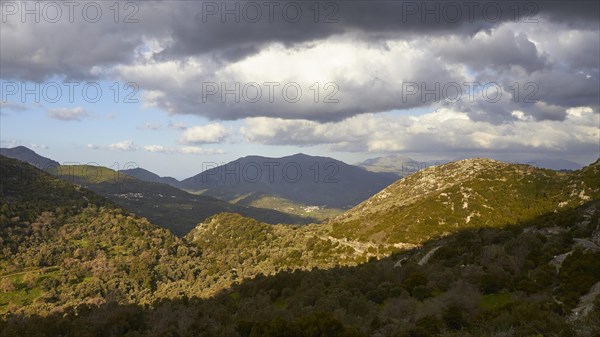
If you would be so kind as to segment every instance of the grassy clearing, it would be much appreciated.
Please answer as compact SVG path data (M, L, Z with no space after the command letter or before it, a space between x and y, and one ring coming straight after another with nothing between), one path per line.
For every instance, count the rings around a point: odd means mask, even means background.
M491 311L497 310L510 303L513 301L513 296L509 293L499 293L495 294L482 295L480 302L480 305L483 309Z

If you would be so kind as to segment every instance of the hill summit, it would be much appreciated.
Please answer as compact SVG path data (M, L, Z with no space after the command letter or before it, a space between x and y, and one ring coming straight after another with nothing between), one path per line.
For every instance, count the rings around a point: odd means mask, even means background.
M275 158L256 156L247 156L223 165L215 165L195 176L181 181L180 186L186 190L200 193L244 205L251 205L259 199L266 197L274 197L283 199L293 203L347 209L366 199L398 179L398 175L387 173L374 173L332 158L296 154L290 156Z
M545 213L552 212L568 207L573 207L600 196L598 161L587 167L572 173L565 173L519 164L511 164L489 159L476 158L463 160L425 169L392 184L369 199L334 219L332 233L334 237L364 240L386 243L418 243L429 238L453 232L458 228L471 227L491 227L511 224L528 220Z

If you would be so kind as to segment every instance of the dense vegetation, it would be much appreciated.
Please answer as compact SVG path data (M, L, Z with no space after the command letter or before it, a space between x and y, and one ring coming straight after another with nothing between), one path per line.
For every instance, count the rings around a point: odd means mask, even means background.
M464 160L426 169L396 182L366 201L335 219L332 224L332 236L373 242L394 243L400 242L417 243L453 232L458 228L496 227L521 223L546 213L577 206L586 201L600 198L600 161L595 163L584 169L573 173L564 173L522 165L509 164L490 160Z
M591 313L573 322L570 318L580 296L600 280L599 270L600 253L573 245L573 237L590 236L598 229L598 202L582 208L507 229L490 229L468 230L428 243L421 248L351 267L282 272L274 276L260 276L240 283L208 299L189 297L185 294L146 305L130 305L112 300L107 303L90 303L39 316L9 316L0 326L4 336L62 335L67 336L293 336L511 336L593 336L600 333L600 297L596 297ZM573 251L558 271L553 264L554 256ZM435 247L440 247L427 263L421 264L423 257Z
M78 186L54 177L31 166L11 159L0 157L2 169L0 233L1 252L0 261L3 292L0 297L0 312L45 312L82 303L103 303L107 301L122 303L151 303L160 298L172 298L184 294L188 296L207 296L227 287L237 280L229 275L229 271L237 266L231 257L242 249L265 249L268 253L260 257L266 263L249 268L251 260L242 262L239 277L251 277L260 273L271 274L286 268L322 265L326 260L330 266L337 263L343 249L323 240L313 239L311 244L317 248L309 264L298 255L307 239L297 237L291 227L269 225L233 214L216 215L209 223L218 223L219 218L231 228L214 234L215 241L207 245L202 240L189 244L161 228L118 207L106 199ZM261 244L262 237L254 235L273 229L282 238L275 240L285 252L278 255L269 251L269 242ZM233 232L238 224L242 234L235 252L220 251L228 237L238 236ZM254 253L244 250L245 257ZM231 264L227 269L222 263Z
M501 225L455 228L441 237L421 240L420 247L394 246L384 241L345 240L330 236L335 224L300 226L270 225L234 214L219 214L203 221L183 239L119 208L107 200L20 162L0 157L2 171L0 234L2 253L0 257L0 336L390 336L597 336L600 332L600 200L596 194L600 180L598 164L566 176L543 171L571 191L562 207ZM516 208L545 203L543 195L527 199L514 195ZM485 186L473 186L472 194L484 193Z

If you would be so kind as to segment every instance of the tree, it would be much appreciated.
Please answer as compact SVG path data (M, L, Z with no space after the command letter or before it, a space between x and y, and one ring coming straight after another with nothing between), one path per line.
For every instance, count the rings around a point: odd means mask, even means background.
M0 290L1 290L6 293L11 292L16 290L16 288L10 278L6 277L4 279L3 277L0 283Z
M443 319L447 327L454 330L458 330L462 329L468 325L468 321L467 316L464 310L456 304L451 304L447 309L443 316Z

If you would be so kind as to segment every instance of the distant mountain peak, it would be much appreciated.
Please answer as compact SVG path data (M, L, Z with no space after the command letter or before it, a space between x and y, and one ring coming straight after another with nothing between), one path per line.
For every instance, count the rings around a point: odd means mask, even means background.
M146 182L162 183L170 185L174 187L179 187L179 182L177 179L170 177L162 177L157 174L143 168L137 167L138 168L124 170L120 170L120 172L127 175Z
M332 158L307 155L302 153L298 153L293 155L279 158L271 158L255 156L241 158L229 163L206 170L181 182L181 188L189 191L198 192L229 201L238 202L243 195L245 199L250 196L267 195L273 197L286 199L298 204L325 206L332 208L348 208L354 206L395 181L400 177L394 174L368 172L360 168Z
M19 145L21 146L17 146L13 148L12 149L12 150L16 150L25 151L34 152L34 151L24 146Z
M367 159L362 162L356 164L360 166L365 165L371 165L386 161L403 162L417 162L411 158L407 156L401 155L390 155L388 156L383 156L372 158Z
M235 160L231 161L231 163L243 160L259 160L263 159L276 160L290 159L294 160L319 159L328 159L332 161L338 161L336 160L331 158L319 156L315 156L302 153L296 153L296 154L284 156L282 157L272 157L257 155L249 155L242 157L239 158Z
M24 146L19 146L12 148L0 148L0 154L6 157L15 159L23 161L28 163L38 168L46 170L60 165L60 163L51 159L42 156L38 154L34 151Z
M303 153L297 153L295 154L283 157L284 158L292 159L303 160L311 159L315 160L319 159L320 160L325 159L331 161L335 161L337 162L338 160L328 157L320 156L310 155Z
M390 155L386 156L371 158L357 164L360 167L368 171L383 173L393 173L401 177L407 176L430 166L439 165L439 161L419 161L403 155ZM448 161L442 161L445 163Z

